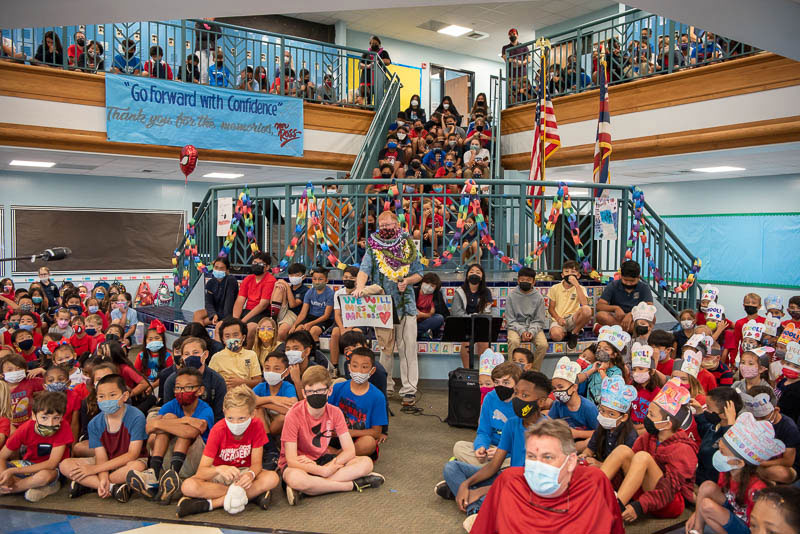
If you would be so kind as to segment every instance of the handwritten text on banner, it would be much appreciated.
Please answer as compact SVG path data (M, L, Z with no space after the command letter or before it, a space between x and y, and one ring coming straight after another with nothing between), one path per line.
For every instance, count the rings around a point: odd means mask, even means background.
M392 297L387 295L380 295L359 297L355 297L347 295L339 295L343 324L346 327L356 327L361 326L383 328L392 328Z

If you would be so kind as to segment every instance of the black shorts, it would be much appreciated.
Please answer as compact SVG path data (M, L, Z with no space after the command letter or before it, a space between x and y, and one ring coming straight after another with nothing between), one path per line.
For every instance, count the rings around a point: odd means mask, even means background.
M251 318L247 321L247 324L252 323L257 323L263 319L267 317L271 317L269 306L268 308L256 315ZM242 315L247 315L249 312L249 310L244 310Z
M332 317L325 321L314 326L317 326L322 329L323 333L333 326L334 322ZM320 317L311 315L307 315L306 319L304 320L303 324L316 320Z

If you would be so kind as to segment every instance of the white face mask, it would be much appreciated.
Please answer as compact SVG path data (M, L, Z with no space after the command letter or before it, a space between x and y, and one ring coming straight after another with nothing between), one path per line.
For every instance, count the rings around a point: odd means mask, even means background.
M680 321L681 326L683 330L688 330L694 327L694 321L690 319L691 320L686 320Z
M240 423L232 423L226 419L225 420L227 426L231 433L236 436L242 435L247 430L251 423L252 418L248 418L247 420Z
M284 352L287 356L290 365L294 365L303 362L302 351L296 350L288 350Z
M25 370L16 370L18 371L5 372L4 377L5 381L12 384L16 384L20 382L25 378L26 374Z
M616 428L617 424L617 419L615 418L608 417L598 414L597 419L598 422L604 429L609 430Z
M405 122L401 120L397 120L396 123L398 127L406 125L405 124Z
M370 373L362 373L352 372L351 370L351 377L353 381L357 384L362 384L368 381L370 376Z
M431 294L434 292L435 288L436 287L432 285L426 283L421 285L421 292L426 295Z
M412 106L416 106L419 105L419 101L417 100L412 100L411 103Z
M638 372L634 371L632 374L633 380L637 383L642 384L647 383L650 379L650 374L646 371L642 372Z
M449 109L450 105L447 103L444 103L442 106L444 110Z
M271 386L275 386L279 384L282 380L282 373L273 372L265 371L263 374L265 380L267 384Z
M304 278L303 276L289 276L289 280L291 285L297 285L303 282Z
M403 141L406 137L406 134L403 132L398 132L397 135L399 140Z

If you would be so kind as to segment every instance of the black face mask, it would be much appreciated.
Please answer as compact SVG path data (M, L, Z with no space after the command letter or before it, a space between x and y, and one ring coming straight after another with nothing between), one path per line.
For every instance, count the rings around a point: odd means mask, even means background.
M380 47L378 46L380 45L372 45L371 48L372 51L378 51Z
M224 63L223 61L217 61L216 63L217 67L222 67Z
M27 351L31 349L32 348L34 343L33 339L29 339L21 341L18 344L20 349L23 351Z
M712 425L715 426L721 423L721 418L719 414L712 412L708 411L706 412L705 413L705 417L707 421L708 422Z
M76 43L79 47L83 47L85 44L85 39L81 38L76 39Z
M312 408L317 409L323 408L327 402L327 394L323 393L318 394L313 394L306 397L308 403Z
M472 284L476 285L480 283L482 279L481 275L476 275L472 274L474 275L469 275L467 279L470 284Z
M649 327L645 325L635 325L635 334L638 336L642 336L646 335L649 331Z
M788 314L792 317L793 320L800 320L800 310L788 310Z
M412 161L411 164L410 164L413 169L419 169L420 167L420 162L418 161Z
M501 401L507 401L513 394L513 388L505 386L495 386L494 390Z
M628 291L631 291L635 290L638 285L638 283L636 284L628 284L622 283L623 288Z
M525 292L529 291L533 285L529 282L519 282L518 285L521 290Z
M656 436L659 434L660 430L656 428L655 424L649 417L645 417L643 423L644 429L651 435Z
M258 264L252 264L251 266L251 270L252 274L259 275L263 274L265 270L265 265L260 263L256 263Z
M105 334L105 339L108 341L119 341L120 337L116 334L110 333L112 334Z
M747 315L752 315L756 314L758 310L758 306L744 306L744 311L745 311Z
M515 415L521 418L525 418L530 416L538 412L538 401L528 402L521 399L515 396L512 400L512 405Z
M381 174L382 178L387 179L391 178L391 173L383 173Z
M429 145L433 144L433 139L426 139L426 144Z
M343 280L343 286L348 289L352 289L355 287L356 281L354 280Z

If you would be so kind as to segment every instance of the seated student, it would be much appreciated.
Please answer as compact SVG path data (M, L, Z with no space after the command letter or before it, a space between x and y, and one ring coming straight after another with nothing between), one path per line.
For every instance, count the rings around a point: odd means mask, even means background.
M326 368L319 366L310 366L302 375L303 400L294 405L287 413L281 438L282 445L279 466L285 483L287 499L290 506L296 506L304 495L317 495L334 492L361 491L368 488L377 488L385 481L382 475L372 472L373 462L368 456L356 456L354 444L341 409L328 403L332 381ZM342 450L336 456L326 452L334 434L338 439Z
M769 373L769 364L771 348L767 349L762 347L744 350L740 360L739 373L742 378L732 384L732 387L741 393L744 393L753 387L760 385L771 386L768 375Z
M227 392L224 401L225 420L217 422L210 431L200 464L195 475L183 481L181 488L183 496L178 504L178 518L209 511L223 506L228 513L235 514L241 512L251 498L261 508L267 511L272 499L272 490L281 482L276 472L262 469L263 446L269 441L261 419L255 417L256 398L251 389L243 384ZM232 505L231 501L239 501Z
M69 310L65 308L58 308L55 313L55 324L51 325L47 332L52 333L56 333L61 334L63 338L68 339L74 334L74 332L69 324L70 314Z
M632 403L631 419L638 434L644 432L643 423L652 400L659 392L665 381L664 376L657 372L652 347L634 343L631 349L632 382L638 394Z
M791 342L786 345L784 360L782 363L782 375L778 380L776 387L776 393L779 393L779 399L778 406L782 414L791 419L798 421L800 417L800 345L796 342Z
M345 357L345 378L349 380L350 374L349 361L353 350L360 347L367 348L371 348L363 332L353 330L343 335L340 342L342 346ZM385 369L379 361L375 361L375 370L369 378L369 382L375 386L386 396L387 380L387 374Z
M502 354L493 352L491 349L486 349L479 359L479 368L478 383L481 395L481 407L487 394L494 390L495 386L492 377L492 372L495 367L505 362L505 358ZM472 442L463 442L470 446ZM471 453L472 449L470 447L467 452Z
M147 438L145 416L136 408L127 404L130 394L123 378L119 375L107 375L96 384L97 402L101 413L94 417L89 424L89 446L94 452L94 458L71 458L63 460L59 466L59 471L71 481L69 498L76 498L95 489L99 497L106 498L112 496L119 502L126 503L130 497L130 489L125 482L128 472L132 470L144 470L146 453L144 445Z
M714 345L709 347L705 355L703 356L702 365L703 370L709 372L714 379L717 386L731 386L734 381L733 373L729 367L723 361L722 350L718 345ZM687 339L684 345L689 340Z
M786 451L779 457L761 462L759 469L759 476L765 480L781 484L790 484L796 479L800 468L800 458L797 454L797 450L800 445L800 431L794 421L782 415L776 406L777 402L773 389L767 385L759 385L748 389L747 393L741 394L744 407L744 411L752 413L758 421L769 421L774 429L775 437L786 445Z
M588 380L592 374L596 373L600 367L600 363L596 361L596 356L597 344L593 343L582 350L576 361L582 370L578 375L577 382L579 384L578 393L586 398L588 390Z
M342 295L349 295L355 289L356 279L359 271L358 267L353 266L349 266L343 270L343 287L339 289L334 293L333 302L334 326L331 333L330 342L330 360L333 367L333 377L336 378L339 370L338 367L340 348L340 339L341 335L351 330L363 331L361 328L345 328L343 324L341 310L341 304L339 298Z
M311 336L307 331L292 332L288 337L284 346L286 355L289 363L289 375L286 379L294 385L298 394L298 399L302 400L303 396L303 391L302 387L298 387L302 382L302 376L306 369L311 366L318 365L330 370L332 366L320 351L316 350L314 341Z
M232 315L234 304L237 298L239 290L239 285L236 277L230 274L230 261L228 257L219 256L215 259L212 266L212 277L205 282L204 308L194 312L192 322L198 322L204 325L215 325L224 318Z
M524 436L525 468L511 467L500 474L492 485L479 514L468 517L463 527L472 534L505 534L549 532L569 532L575 534L623 534L625 530L611 484L596 468L579 464L569 428L562 421L541 419Z
M537 371L524 371L515 385L512 405L515 416L510 418L504 426L494 457L481 467L468 464L464 462L452 461L445 464L443 472L445 484L438 483L435 489L436 494L445 499L455 499L459 508L470 516L478 512L491 485L497 477L506 457L510 455L510 467L522 467L526 462L525 441L525 432L543 417L541 413L541 405L553 389L549 379L543 374Z
M257 336L252 349L256 354L263 371L263 365L267 355L277 350L281 344L278 340L277 336L278 328L275 320L271 317L265 317L258 322Z
M303 306L296 320L290 329L289 334L299 331L308 331L316 343L319 339L319 336L333 324L333 303L334 291L327 286L328 272L325 268L315 268L312 274L312 289L305 293Z
M284 423L286 413L298 400L295 387L292 383L285 380L288 376L289 365L286 353L275 351L267 355L263 365L263 374L265 382L260 383L253 389L257 397L256 406L263 409L266 413L263 417L268 433L272 436L280 436Z
M695 378L706 394L718 386L715 378L712 373L702 367L702 359L705 358L714 342L712 336L698 334L689 339L684 345L682 352L684 361L688 350L700 358L700 365Z
M166 506L180 487L180 480L194 474L201 459L210 430L214 425L214 416L210 406L200 399L203 392L202 375L196 368L184 367L177 371L175 386L176 398L162 406L157 415L149 418L146 425L146 431L149 436L147 445L150 452L147 472L130 471L125 481L131 490ZM163 465L170 450L169 469L163 471Z
M775 533L800 534L800 488L793 486L776 486L764 488L755 495L755 502L750 515L750 533L755 534L771 534Z
M9 384L2 380L0 380L0 448L2 448L11 433L11 405Z
M75 442L72 448L72 457L93 457L93 452L89 447L89 436L88 429L90 421L101 412L97 403L97 394L95 385L104 377L113 374L119 374L119 370L117 366L110 362L105 362L100 358L96 358L87 362L86 369L89 377L88 396L81 401L81 405L79 411L79 425L78 438Z
M254 254L251 264L251 274L246 277L239 286L239 292L233 307L232 316L240 319L247 325L247 346L251 346L255 338L256 324L265 316L269 315L272 295L276 282L274 277L267 269L272 261L268 253L259 252Z
M549 329L549 336L554 341L560 341L566 338L568 347L573 350L577 345L578 337L584 326L592 320L592 309L588 301L585 289L581 286L579 281L581 268L579 262L572 260L568 260L562 265L561 283L553 285L548 292L549 301L548 310L552 319Z
M66 407L62 419L62 423L69 428L76 443L79 437L79 414L82 399L77 392L69 389L70 382L67 368L60 366L53 366L45 372L44 381L44 387L45 391L54 392L60 392L65 394L67 401Z
M743 407L742 399L738 392L729 386L720 386L710 392L707 398L705 411L694 416L701 436L701 442L698 453L698 466L695 479L696 485L700 485L707 481L718 481L719 474L712 459L718 448L718 441L736 420Z
M108 328L104 332L106 342L115 342L119 344L126 349L130 347L130 341L126 338L124 338L124 330L121 325L117 324L110 324Z
M159 386L159 375L162 370L173 365L173 358L171 352L166 349L165 342L166 327L157 318L149 324L145 337L145 349L137 354L134 364L134 368L145 376L153 388Z
M597 303L596 320L600 325L620 325L624 331L632 333L634 322L631 312L634 306L642 302L653 305L653 298L649 286L640 277L641 268L637 262L630 260L621 263L621 278L608 283Z
M655 306L645 302L641 302L632 308L631 312L631 316L633 320L633 332L634 340L644 344L648 343L649 334L653 331L655 324L655 317L657 310Z
M598 425L598 410L595 404L584 397L580 396L577 391L577 376L580 371L580 366L565 355L557 362L551 382L555 400L548 413L548 417L555 419L563 419L571 429L578 453L583 451Z
M18 355L24 358L27 368L29 364L34 364L38 360L32 332L24 329L17 329L12 333L11 338L14 347Z
M601 401L597 417L599 425L594 431L584 450L580 455L591 465L600 466L617 446L622 445L632 448L638 436L630 416L631 402L636 398L636 390L633 386L625 385L624 380L617 375L603 380L601 392Z
M203 391L199 397L213 409L215 422L223 419L222 403L228 388L222 376L206 365L209 357L206 341L197 337L190 337L185 339L181 347L182 355L182 366L196 369L202 374ZM168 402L176 398L174 391L177 377L174 372L164 381L164 401Z
M451 317L467 317L477 314L492 314L493 299L490 291L486 284L486 277L483 269L478 263L469 266L465 274L465 279L461 287L456 289L450 312ZM461 343L461 353L462 367L469 368L468 343ZM475 353L480 354L488 348L488 342L476 342L475 347Z
M85 329L86 333L90 338L90 342L89 353L95 353L98 345L105 341L105 336L103 333L103 319L97 314L90 314L85 319L86 328Z
M740 337L740 342L738 346L738 353L739 359L744 352L761 346L761 341L765 328L765 318L758 316L761 321L755 320L749 320L741 326L739 337ZM739 365L740 361L731 361L734 366Z
M418 310L417 321L417 327L418 337L427 335L434 339L441 339L441 330L446 318L450 313L441 290L441 281L438 275L432 271L424 275L419 286L415 286L416 305Z
M43 381L41 377L27 378L27 365L23 357L16 354L7 354L0 358L0 370L3 374L3 381L7 383L10 391L11 411L11 423L14 427L18 427L30 419L30 409L35 393L43 390Z
M61 392L43 392L34 398L32 406L33 417L21 425L8 439L0 452L0 495L25 492L24 498L30 502L37 502L59 491L60 487L58 466L62 459L69 456L69 446L74 441L68 425L61 425L66 408L66 396ZM11 460L17 453L21 454L21 460Z
M519 367L522 372L532 370L533 368L535 357L532 351L523 347L517 347L509 352L510 356L508 360Z
M125 292L118 295L112 302L115 307L111 312L111 320L119 324L123 332L123 336L120 342L128 346L133 345L132 340L135 333L138 322L138 315L136 311L132 309L132 298L130 293Z
M655 363L657 372L663 375L662 378L671 376L676 355L674 346L675 340L672 334L664 330L653 330L648 337L648 342L639 344L650 346L653 350L653 356Z
M354 444L356 456L368 456L377 461L377 448L383 429L388 423L386 396L367 380L375 371L375 355L369 348L357 348L352 351L349 363L351 379L335 384L327 401L332 405L339 407L344 415L350 436ZM336 454L342 449L338 438L334 438L328 448L329 452Z
M720 474L717 481L705 481L699 488L697 494L697 509L686 522L686 532L703 532L706 526L715 532L734 534L749 532L750 517L756 492L768 486L766 482L760 478L758 468L760 464L783 453L785 447L783 443L776 439L771 425L764 421L755 421L751 413L742 413L720 439L718 443L719 449L714 453L713 462Z
M243 384L252 388L261 382L262 371L256 353L251 350L244 348L248 327L240 320L234 317L227 317L220 325L219 330L226 348L213 356L208 365L213 370L220 374L225 380L228 390Z
M507 328L509 351L513 352L522 342L530 342L534 348L535 359L532 365L533 370L539 370L547 349L548 344L543 330L545 323L545 310L544 297L534 288L536 272L528 267L524 267L519 270L517 287L509 291L505 313Z
M500 442L503 430L508 420L514 416L514 410L512 404L512 397L516 384L522 373L519 367L510 362L497 361L496 354L488 350L481 357L480 376L485 376L488 371L493 388L485 396L482 403L477 430L474 441L457 441L452 449L455 460L475 466L480 466L493 458Z
M279 330L278 331L278 340L282 342L285 341L290 329L294 324L298 316L302 309L306 292L310 289L304 282L306 271L305 264L296 262L289 265L287 270L288 278L288 283L282 280L277 280L273 297L273 304L280 303L281 307L280 311L277 316Z
M684 387L689 390L691 397L690 403L695 413L699 413L703 410L706 400L706 392L700 384L696 376L698 372L701 361L701 355L699 351L694 351L688 349L684 351L683 358L675 361L671 378L678 378Z
M146 413L149 409L155 405L157 399L152 394L152 389L144 376L132 367L128 358L126 350L117 341L107 341L98 346L97 354L103 358L103 361L108 361L114 363L117 367L128 389L130 402L133 406L137 407L142 413ZM56 363L58 363L58 357L61 350L57 350L55 356Z
M70 322L72 328L74 332L73 336L69 338L69 343L74 347L76 355L81 355L85 353L90 352L92 343L92 337L87 334L85 330L85 319L81 315L73 316Z
M646 514L661 518L673 518L682 515L686 501L694 502L693 484L697 461L697 444L682 430L692 419L688 404L690 396L688 390L680 385L679 379L670 379L650 404L644 424L647 433L638 437L632 448L621 446L615 448L600 468L611 481L619 472L624 473L624 477L616 492L620 505L624 509L622 516L626 522L632 522Z
M689 338L695 334L695 318L696 314L694 310L690 309L683 309L679 315L679 321L677 329L672 331L673 333L676 345L676 353L680 353L684 345Z
M588 399L599 405L602 380L607 376L619 375L628 380L628 371L623 359L623 353L627 348L630 341L630 335L622 329L619 325L602 327L599 332L596 355L596 359L600 364L596 372L589 377L587 387Z
M166 380L171 376L177 372L178 368L183 367L182 356L182 345L189 336L182 336L173 341L170 351L172 355L172 365L164 368L158 373L158 380L159 386L157 392L157 405L162 407L165 403L164 396Z

